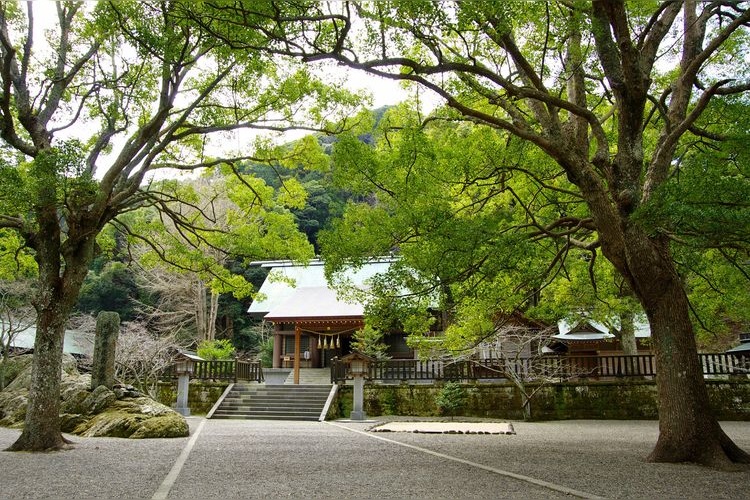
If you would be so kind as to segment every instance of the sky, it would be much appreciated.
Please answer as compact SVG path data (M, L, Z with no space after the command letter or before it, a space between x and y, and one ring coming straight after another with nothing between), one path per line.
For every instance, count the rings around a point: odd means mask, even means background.
M403 83L371 75L332 64L326 64L326 72L333 72L335 77L340 77L348 88L355 90L364 90L372 96L372 109L388 105L394 105L407 99L410 92L404 88ZM35 28L35 39L36 43L44 39L43 31L57 24L57 14L54 0L34 0L33 5ZM234 151L247 148L247 144L252 141L258 135L249 131L236 132L232 139L216 141L225 152ZM297 139L309 133L305 131L293 131L275 135L274 140L283 143ZM434 107L437 97L431 102L428 97L426 101L429 108ZM217 156L223 151L217 150L208 153ZM76 135L75 130L70 130L71 135Z

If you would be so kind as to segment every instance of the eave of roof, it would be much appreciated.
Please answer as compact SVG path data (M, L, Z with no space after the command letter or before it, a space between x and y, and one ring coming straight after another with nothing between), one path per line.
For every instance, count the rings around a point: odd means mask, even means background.
M597 332L580 332L576 333L556 334L551 337L555 339L564 342L591 342L608 341L616 337L613 334Z
M295 323L304 328L317 328L325 326L342 327L361 327L365 320L361 317L354 317L348 318L344 317L328 318L293 317L292 317L287 317L283 318L265 318L272 323Z
M726 351L724 352L729 353L750 353L750 342L744 342L737 346Z
M335 294L325 276L323 262L314 260L305 266L287 261L274 261L260 264L266 268L266 264L273 268L258 291L258 299L254 300L248 310L250 314L264 319L278 321L284 318L291 318L329 316L362 316L365 309L361 303L355 311L351 309L352 299L330 302L330 294ZM343 273L342 280L360 289L366 289L368 281L376 275L387 272L394 259L382 259L370 262L357 269L351 269ZM312 297L312 302L299 302L294 305L294 297L301 289L316 288L325 295L327 304L335 307L322 311L318 298Z
M601 323L594 320L589 319L575 323L569 323L565 320L559 320L558 325L559 335L597 334L612 335L608 327ZM637 318L634 325L635 329L634 335L637 338L643 339L651 337L650 327L647 321L642 318Z
M361 303L351 300L345 300L340 298L335 290L325 287L300 287L292 290L285 300L277 305L265 315L264 319L274 322L307 321L343 319L362 319L364 315L364 307Z

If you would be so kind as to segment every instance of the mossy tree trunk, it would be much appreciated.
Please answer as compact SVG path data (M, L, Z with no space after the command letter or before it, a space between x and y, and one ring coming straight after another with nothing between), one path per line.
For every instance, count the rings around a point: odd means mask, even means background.
M49 204L39 210L37 216L42 232L51 237L40 238L36 245L39 268L39 289L33 304L37 311L37 324L29 399L24 428L21 435L8 450L13 451L42 451L62 448L66 443L61 433L59 424L60 392L63 347L66 325L93 256L94 239L91 235L78 239L69 233L66 243L61 244L61 229L54 204ZM69 231L75 231L75 225L69 225ZM61 263L60 254L64 256L65 266ZM56 191L53 182L51 192Z

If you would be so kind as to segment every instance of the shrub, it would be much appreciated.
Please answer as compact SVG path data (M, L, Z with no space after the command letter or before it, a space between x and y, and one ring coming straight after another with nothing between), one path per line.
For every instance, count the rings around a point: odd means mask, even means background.
M459 383L453 382L449 382L445 384L436 397L435 402L441 414L450 416L452 420L459 410L463 409L465 405L467 396L465 390Z
M228 339L220 339L222 340L202 341L199 345L197 351L197 355L206 360L229 360L233 359L235 352L235 348Z
M380 331L366 323L365 327L353 333L351 348L376 359L387 359L388 357L386 353L388 349L388 345L383 340L384 334Z
M270 338L260 345L259 358L261 362L261 367L268 368L272 367L273 353L273 338Z

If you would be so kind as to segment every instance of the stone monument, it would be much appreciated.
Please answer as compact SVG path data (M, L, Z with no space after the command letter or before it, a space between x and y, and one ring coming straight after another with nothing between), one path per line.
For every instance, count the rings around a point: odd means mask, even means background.
M119 332L120 320L119 314L115 312L102 311L98 314L96 322L96 328L91 379L91 386L92 390L101 385L106 387L111 390L114 384L116 344Z

